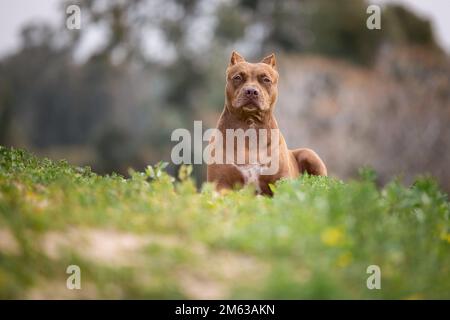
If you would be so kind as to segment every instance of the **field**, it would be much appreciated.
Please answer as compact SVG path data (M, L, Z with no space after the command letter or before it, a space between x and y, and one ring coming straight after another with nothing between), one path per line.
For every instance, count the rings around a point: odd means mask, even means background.
M163 164L148 168L143 172L131 172L131 179L116 175L100 176L85 168L74 167L66 163L37 158L24 151L0 147L0 298L108 298L193 298L380 299L413 299L450 298L450 245L449 202L432 179L420 176L412 186L407 187L395 179L381 188L377 186L375 173L368 169L362 170L359 181L340 181L335 179L305 176L293 181L283 181L275 186L275 196L271 198L254 195L250 188L219 195L207 183L199 192L189 177L189 167L182 167L178 181L164 173ZM81 271L81 290L69 290L66 286L68 265L78 265ZM368 290L366 282L371 275L366 272L369 265L378 265L381 272L381 289Z

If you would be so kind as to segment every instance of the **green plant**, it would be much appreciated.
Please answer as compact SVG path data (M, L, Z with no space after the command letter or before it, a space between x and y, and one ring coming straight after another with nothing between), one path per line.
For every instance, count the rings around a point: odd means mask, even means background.
M421 177L409 188L394 180L382 188L376 187L374 172L362 170L363 180L344 182L326 177L303 176L295 180L281 181L274 187L274 198L256 196L250 187L219 196L208 183L198 192L189 176L189 167L182 168L179 183L164 172L162 164L147 169L145 173L132 172L129 180L119 175L100 176L85 168L72 167L64 161L58 162L37 158L24 151L0 147L0 298L48 297L69 298L297 298L450 298L450 245L449 202L432 179ZM82 271L81 290L68 290L65 286L67 265L78 264ZM378 265L381 269L382 290L369 290L366 286L368 265Z

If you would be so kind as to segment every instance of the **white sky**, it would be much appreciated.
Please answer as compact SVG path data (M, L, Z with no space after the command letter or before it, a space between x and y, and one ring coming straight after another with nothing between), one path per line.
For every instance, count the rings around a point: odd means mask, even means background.
M61 16L62 15L58 11L61 0L0 0L0 56L13 52L20 44L20 31L24 24L31 22L45 21L56 24Z
M0 57L12 52L17 49L20 44L19 39L20 30L26 23L33 22L46 21L55 25L62 22L61 18L64 14L61 4L61 0L0 0ZM369 0L370 3L376 4L393 3L391 2L402 3L420 15L429 18L432 22L439 43L450 53L450 0ZM98 37L92 37L91 43L86 45L86 50L95 47Z

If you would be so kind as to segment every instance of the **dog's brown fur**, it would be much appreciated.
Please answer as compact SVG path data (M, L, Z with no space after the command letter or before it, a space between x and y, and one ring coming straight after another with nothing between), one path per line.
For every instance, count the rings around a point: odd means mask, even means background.
M241 129L246 130L250 128L258 129L279 129L273 113L278 91L277 86L279 76L276 67L275 54L268 56L258 63L250 63L237 53L233 51L226 73L225 105L216 128L225 136L226 129ZM314 175L327 176L327 169L323 162L315 152L309 149L301 149L289 150L283 137L280 132L279 141L272 141L270 134L267 140L268 149L272 143L278 143L279 151L279 164L278 171L271 175L259 175L256 182L256 188L259 193L272 195L269 185L282 178L293 178L304 172ZM208 164L207 173L207 181L216 183L217 190L230 189L238 185L244 185L248 182L239 166L232 164L214 164ZM245 145L245 159L248 159L248 145ZM234 148L235 155L237 146L235 143ZM225 138L223 148L226 148Z

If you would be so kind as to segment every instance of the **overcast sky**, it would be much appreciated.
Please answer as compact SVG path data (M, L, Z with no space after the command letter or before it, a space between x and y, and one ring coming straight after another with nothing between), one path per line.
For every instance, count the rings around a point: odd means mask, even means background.
M24 24L31 22L45 21L54 24L60 23L60 18L62 14L61 0L0 0L0 57L12 52L19 46L19 33ZM379 4L396 2L404 4L418 14L431 20L438 40L442 47L450 53L450 0L370 0L369 3ZM86 47L95 47L95 39L92 39L91 44Z

